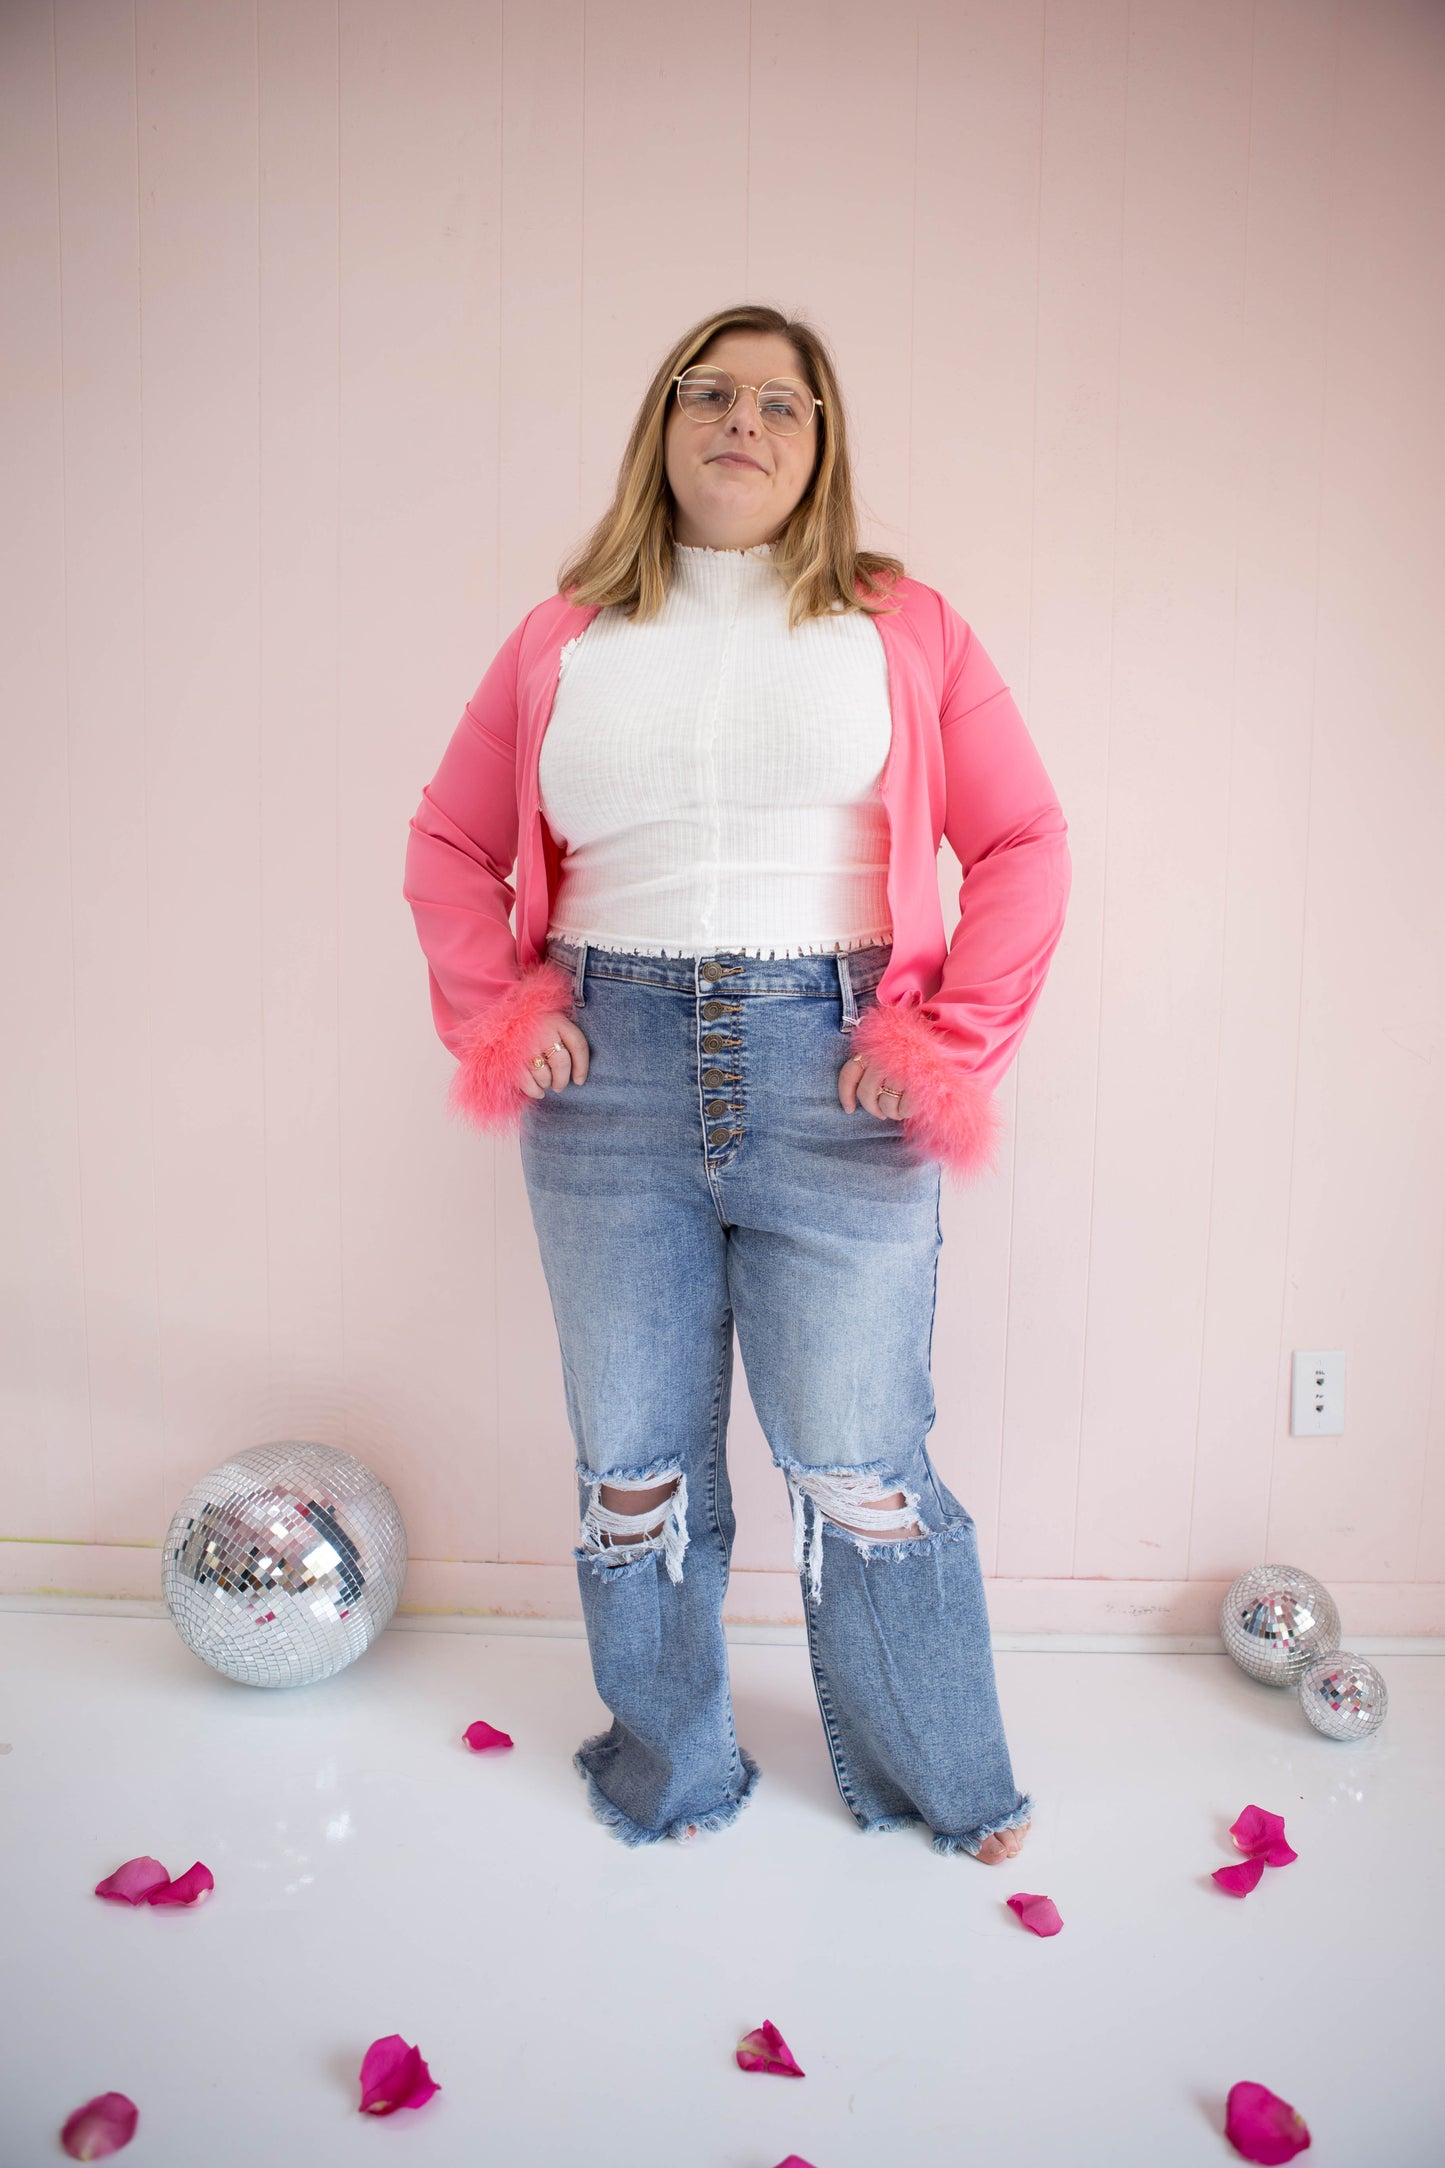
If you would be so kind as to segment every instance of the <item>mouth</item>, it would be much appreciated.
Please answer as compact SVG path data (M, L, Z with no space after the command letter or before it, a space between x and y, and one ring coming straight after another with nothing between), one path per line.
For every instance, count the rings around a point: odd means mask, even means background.
M711 463L724 463L733 464L750 468L756 471L763 471L758 463L748 458L744 455L724 454L715 456Z

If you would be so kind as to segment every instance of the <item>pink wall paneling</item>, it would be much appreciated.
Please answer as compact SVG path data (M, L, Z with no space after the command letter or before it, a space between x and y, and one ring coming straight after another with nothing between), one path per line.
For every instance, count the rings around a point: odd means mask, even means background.
M445 1119L447 1071L400 882L408 818L490 657L606 502L639 390L680 326L725 299L757 297L813 315L833 342L849 403L864 540L900 555L970 620L1018 698L1071 822L1071 917L1028 1041L1002 1089L1009 1143L996 1180L945 1201L930 1449L978 1523L997 1625L1042 1631L1205 1630L1230 1575L1267 1555L1310 1565L1351 1595L1353 1631L1445 1632L1441 1366L1445 1193L1438 809L1445 797L1440 654L1445 14L1421 0L949 0L897 6L799 0L737 19L703 63L663 0L216 0L17 0L0 15L0 245L6 282L3 793L11 810L4 923L6 1290L0 1314L0 1590L154 1593L168 1514L197 1473L259 1437L312 1434L362 1454L403 1502L416 1608L575 1612L573 1459L553 1323L516 1153ZM737 1364L732 1392L738 1619L797 1618L789 1511ZM1290 1354L1298 1346L1347 1350L1346 1434L1289 1436ZM952 925L959 869L945 849L939 880Z

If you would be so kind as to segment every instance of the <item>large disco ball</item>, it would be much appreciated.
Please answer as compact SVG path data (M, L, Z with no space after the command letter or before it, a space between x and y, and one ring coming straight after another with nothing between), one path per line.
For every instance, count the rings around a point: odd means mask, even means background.
M1227 1652L1250 1677L1273 1686L1294 1686L1311 1658L1339 1646L1340 1620L1333 1600L1321 1583L1303 1570L1287 1566L1260 1565L1239 1576L1228 1589L1220 1610L1220 1631Z
M1313 1727L1332 1739L1347 1741L1367 1738L1383 1723L1388 1707L1388 1694L1382 1675L1367 1658L1338 1649L1310 1660L1299 1681L1300 1705Z
M315 1442L284 1440L242 1450L195 1483L170 1522L163 1551L162 1594L173 1622L185 1643L213 1669L240 1683L266 1687L306 1685L331 1677L363 1652L392 1619L408 1564L404 1525L392 1495L378 1476L351 1454Z

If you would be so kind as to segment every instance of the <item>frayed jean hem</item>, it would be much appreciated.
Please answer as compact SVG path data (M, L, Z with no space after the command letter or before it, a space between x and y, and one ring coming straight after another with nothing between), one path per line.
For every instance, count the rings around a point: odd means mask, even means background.
M981 1826L974 1831L960 1835L930 1831L932 1848L942 1855L964 1850L974 1857L988 1837L1006 1829L1016 1827L1031 1819L1035 1804L1033 1795L1026 1795L1009 1815ZM916 1811L857 1821L861 1832L867 1836L924 1824L925 1818Z
M631 1818L603 1792L585 1757L588 1750L600 1744L607 1735L602 1733L597 1740L590 1740L573 1756L573 1766L586 1781L588 1800L594 1814L623 1844L633 1847L684 1837L689 1829L705 1832L719 1831L731 1825L751 1796L760 1775L759 1766L745 1749L738 1748L745 1779L741 1792L707 1813L682 1815L660 1829L648 1829Z
M859 1821L858 1826L862 1834L869 1835L885 1833L920 1824L923 1818L920 1814L910 1813L879 1817L869 1821Z
M959 1835L937 1832L932 1833L932 1847L935 1852L946 1854L963 1851L975 1856L988 1837L1019 1826L1031 1819L1034 1809L1034 1795L1025 1795L1018 1806L1008 1815L980 1826L971 1832Z

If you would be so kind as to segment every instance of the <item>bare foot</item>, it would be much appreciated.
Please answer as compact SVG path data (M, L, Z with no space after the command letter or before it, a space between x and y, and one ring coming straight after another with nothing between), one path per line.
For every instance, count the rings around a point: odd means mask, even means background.
M1022 1826L1004 1830L989 1836L973 1856L987 1864L995 1864L1015 1856L1021 1848L1031 1822L1027 1822Z

